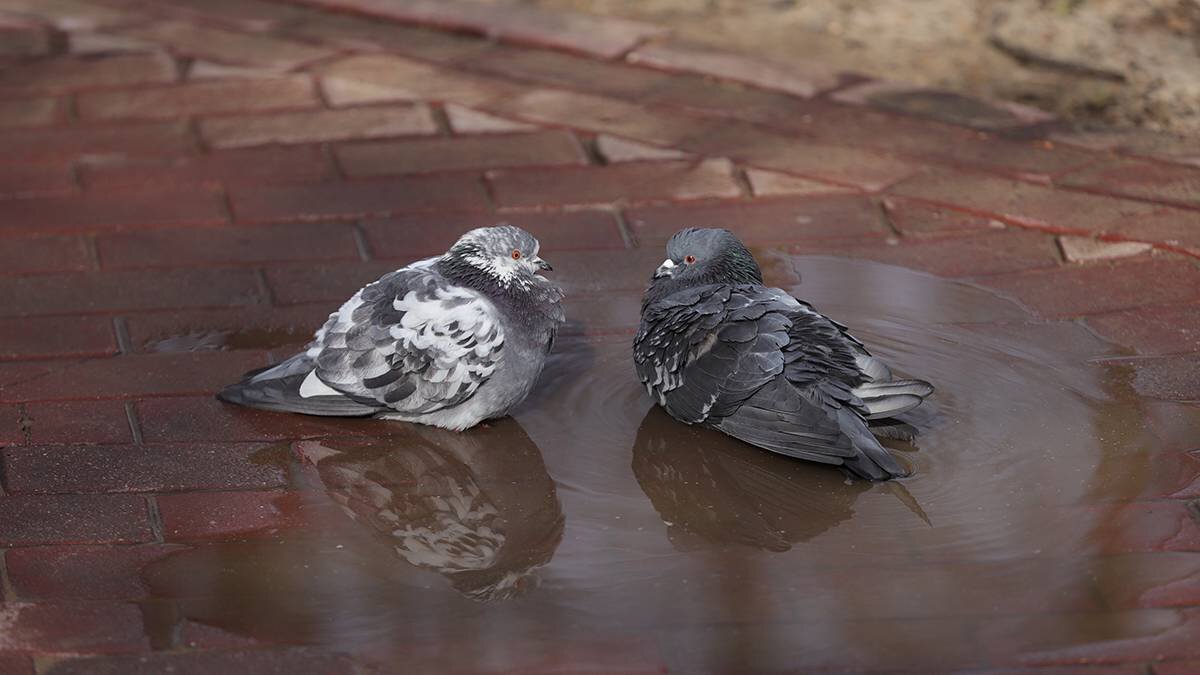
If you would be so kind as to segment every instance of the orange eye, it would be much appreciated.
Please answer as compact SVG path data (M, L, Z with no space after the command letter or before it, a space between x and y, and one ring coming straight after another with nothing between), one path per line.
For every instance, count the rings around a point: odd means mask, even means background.
M511 254L512 259L517 260L521 259L522 255L521 251L519 250L514 249Z
M696 257L692 255L687 255L684 259L685 263L690 265L695 263L696 261Z

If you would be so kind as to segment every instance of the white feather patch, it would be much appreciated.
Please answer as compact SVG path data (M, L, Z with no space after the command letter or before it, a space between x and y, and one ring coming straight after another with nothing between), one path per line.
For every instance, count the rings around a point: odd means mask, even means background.
M341 396L341 393L333 389L320 380L315 370L310 372L300 386L299 393L302 398L311 398L317 396Z

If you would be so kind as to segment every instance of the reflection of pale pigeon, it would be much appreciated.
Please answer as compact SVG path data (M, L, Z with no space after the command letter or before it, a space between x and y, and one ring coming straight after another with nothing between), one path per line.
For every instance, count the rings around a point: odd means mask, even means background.
M424 427L413 427L413 433L393 438L304 441L294 446L306 465L313 467L323 487L351 518L368 528L408 564L439 572L463 595L479 601L501 600L522 595L538 585L535 571L549 562L562 538L564 521L554 482L547 473L540 452L514 419L507 419L463 434Z
M551 267L538 257L538 240L519 228L507 225L473 230L462 236L445 255L414 263L365 286L329 317L306 350L274 367L250 374L218 395L224 401L263 409L333 416L375 416L461 430L491 418L503 416L527 396L540 372L563 315L560 289L537 273Z
M886 364L875 358L840 325L779 289L763 287L761 272L752 255L730 231L714 229L685 229L674 235L667 245L667 258L657 270L644 297L641 326L633 347L637 373L653 397L677 420L714 428L754 445L789 456L842 466L859 476L879 481L907 474L904 468L881 446L869 429L866 421L891 417L916 407L934 388L921 380L895 380Z

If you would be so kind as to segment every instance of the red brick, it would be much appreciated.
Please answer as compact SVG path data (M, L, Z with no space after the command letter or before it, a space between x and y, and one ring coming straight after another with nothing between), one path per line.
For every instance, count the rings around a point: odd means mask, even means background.
M266 270L266 277L273 299L279 304L293 304L315 302L330 302L330 311L338 306L363 286L396 269L398 265L394 262L369 262L371 263L311 265L303 267L279 267Z
M0 91L27 92L60 92L105 87L116 87L173 82L176 78L175 63L165 54L141 54L113 54L90 58L64 57L32 62L16 67L0 70Z
M26 494L138 492L163 492L192 490L262 488L284 487L288 480L282 467L254 461L255 455L270 446L204 444L200 445L119 446L106 445L24 447L3 449L6 488L9 494Z
M1147 216L1116 221L1105 228L1105 232L1112 233L1104 239L1144 241L1200 257L1200 213L1175 209L1160 209Z
M173 157L194 151L195 145L185 124L180 121L148 124L124 125L61 127L43 129L11 130L0 132L0 164L23 164L30 162L54 162L63 163L86 155L113 155L121 158L142 157Z
M1200 525L1193 519L1185 503L1181 501L1161 501L1157 502L1132 502L1114 506L1106 505L1087 508L1094 513L1099 514L1096 527L1091 536L1097 550L1107 553L1124 553L1150 551L1200 551Z
M336 156L345 173L351 177L489 168L532 166L579 165L588 164L579 143L571 134L560 131L548 131L530 134L490 135L468 137L419 139L386 143L361 143L341 145L336 151Z
M1200 143L1197 139L1169 134L1146 129L1130 128L1120 129L1116 128L1076 129L1070 127L1066 130L1053 132L1050 137L1055 141L1097 151L1112 152L1156 158L1163 161L1200 166Z
M325 322L334 305L327 303L281 308L258 307L250 309L184 310L133 315L126 319L128 335L133 350L145 352L168 352L243 349L276 349L286 347L300 347L309 341L316 329Z
M1136 373L1133 382L1134 389L1143 396L1171 400L1200 402L1200 354L1139 359L1126 362L1133 367Z
M59 100L55 98L33 98L28 99L0 101L0 129L23 127L45 126L60 120L62 113L62 107Z
M1060 184L1164 203L1173 203L1188 206L1200 206L1200 167L1191 167L1136 160L1122 159L1090 167L1071 173L1059 179Z
M1194 659L1185 661L1156 662L1153 669L1154 675L1191 675L1200 671L1200 659Z
M1155 552L1093 557L1081 572L1100 582L1098 592L1106 606L1117 609L1190 606L1200 602L1200 558L1190 553Z
M201 133L211 146L220 148L250 146L271 143L296 143L435 134L438 130L427 106L423 105L406 106L377 106L345 109L290 112L265 115L237 115L206 119L201 122Z
M24 418L19 405L0 405L0 444L7 445L17 445L25 442Z
M145 498L135 495L28 495L0 497L0 546L22 546L56 544L93 543L97 544L146 542L153 538Z
M1086 323L1099 334L1117 343L1135 348L1139 354L1164 354L1200 351L1200 304L1129 309L1125 311L1090 316Z
M228 262L245 263L273 261L337 260L357 260L359 256L352 226L345 224L302 223L298 224L209 228L171 228L102 236L96 239L102 267L111 268L155 266L172 267Z
M281 70L288 70L333 54L333 50L265 35L250 35L184 21L166 21L124 30L125 34L167 46L175 53L197 58L210 59L220 62L242 64Z
M0 671L9 675L34 675L35 672L33 659L30 655L18 653L7 653L5 654L0 654Z
M105 359L96 359L79 362L53 362L57 367L41 377L7 386L0 396L3 400L15 402L30 401L118 398L144 396L213 393L226 384L235 381L246 371L266 365L264 353L253 351L204 352L169 354L128 355Z
M486 107L489 111L526 120L585 129L600 133L620 135L663 146L674 146L689 138L704 138L718 132L727 123L688 117L675 112L648 109L643 106L611 98L558 90L539 89L507 98Z
M177 675L207 675L218 672L235 673L255 673L265 675L351 675L362 671L348 656L314 647L275 647L211 651L188 651L93 658L81 658L58 661L46 671L47 675L158 675L162 673Z
M311 82L305 75L276 79L214 81L194 82L175 86L85 93L76 98L76 104L79 116L86 120L127 118L160 119L184 116L271 110L275 109L312 107L319 104Z
M244 306L262 301L256 276L252 270L234 269L213 270L158 270L52 274L24 277L0 277L0 297L8 298L0 313L11 316L164 308Z
M8 575L18 598L25 600L139 600L149 597L150 593L141 580L140 573L147 565L186 548L178 545L150 544L139 546L55 546L12 549L6 555Z
M556 251L602 249L625 249L625 244L615 217L611 212L594 210L580 210L548 213L507 213L488 216L461 214L454 215L398 217L364 223L370 248L374 257L412 259L444 253L464 232L477 227L488 226L503 222L522 227L539 239L541 256L553 264Z
M988 218L900 199L886 198L882 203L890 223L904 236L921 237L937 237L967 233L982 233L996 228L1003 224Z
M707 160L699 163L689 162L634 163L611 166L564 169L534 169L490 172L489 178L493 186L498 204L502 206L571 205L602 204L626 201L683 200L710 197L737 198L741 193L732 177L732 167L725 160Z
M640 47L628 55L628 61L666 70L689 72L748 84L807 98L837 85L840 79L835 72L820 64L789 59L787 64L774 63L755 56L714 50L708 47L696 47L672 43L660 43Z
M134 441L124 403L120 401L60 401L25 404L25 410L30 442L35 444L52 443L126 443Z
M386 50L433 62L455 62L487 48L493 43L479 37L382 22L365 17L329 12L311 12L304 18L282 27L281 32L289 36L360 50Z
M678 145L683 149L702 154L727 156L752 166L786 172L802 177L873 191L882 190L918 172L922 167L917 164L882 153L851 147L806 141L746 124L730 121L712 133L699 134L681 140Z
M632 161L675 159L687 159L689 155L681 151L649 145L630 140L604 134L600 134L595 137L595 147L598 154L608 163ZM760 195L756 187L755 194Z
M8 650L27 650L43 653L122 653L148 650L150 645L143 631L142 612L136 604L116 604L73 601L49 604L0 603L0 615L6 619L6 631L3 644Z
M348 419L325 418L256 410L223 403L210 396L169 397L139 401L137 407L145 440L150 443L197 442L248 442L286 440L327 436L341 436L379 433L391 423Z
M1100 313L1158 304L1182 303L1200 299L1200 270L1191 261L1159 259L1140 262L1097 264L1022 274L995 276L986 279L985 285L1015 296L1043 316L1067 316Z
M279 491L250 491L246 492L213 492L166 495L157 498L163 521L164 535L169 541L187 541L245 534L258 531L294 527L302 523L299 493Z
M42 21L29 17L6 13L0 16L0 58L15 58L24 59L49 56L62 47L65 40L64 36Z
M730 229L749 245L789 243L816 237L847 237L891 234L884 223L879 207L865 197L844 195L818 197L777 199L747 203L656 207L626 210L626 219L640 245L657 245L663 243L682 227L713 227Z
M29 15L36 15L53 24L61 30L92 30L130 22L136 15L126 10L82 0L5 0L6 10Z
M493 115L455 104L449 103L443 105L443 109L452 130L457 134L500 133L530 131L537 130L538 126Z
M206 20L234 26L245 31L258 33L271 31L301 20L322 14L297 6L265 0L163 0L160 4L166 7L171 15L177 15L192 19Z
M872 81L837 91L832 97L839 102L872 106L904 114L927 117L948 123L983 128L1004 128L1045 122L1053 119L1053 114L1012 102L983 100L948 91L911 85L906 83L887 81Z
M28 166L20 168L8 168L0 167L0 199L11 197L32 197L72 193L76 188L75 181L69 169L62 166Z
M755 197L810 195L842 193L853 193L857 191L853 188L815 181L773 171L751 168L744 171L747 180Z
M1005 179L979 176L962 173L938 172L913 177L892 188L891 192L954 207L1032 227L1044 228L1061 233L1088 233L1106 229L1112 223L1132 217L1150 213L1154 208L1149 204L1080 193L1073 193Z
M518 90L517 86L492 78L485 78L388 55L359 55L343 59L320 69L321 86L328 100L337 106L394 101L433 101L452 102L470 106L486 103Z
M565 251L554 255L552 259L556 268L570 271L556 278L569 296L580 294L595 294L602 295L620 291L640 293L645 290L649 278L664 258L664 248L656 246L641 246L621 252L618 256L608 251Z
M388 0L304 0L306 4L342 11L347 10L374 15L407 23L425 24L480 33L505 40L579 52L608 59L620 56L644 40L665 33L666 29L649 24L612 17L601 17L543 9L530 6L498 6L442 3L435 0L415 0L399 4Z
M20 275L37 272L51 272L89 270L93 264L84 241L80 238L66 236L52 237L21 237L19 246L10 242L0 246L0 275Z
M185 190L181 189L157 190L150 194L134 190L68 197L10 200L0 201L0 222L6 223L0 232L23 232L34 230L39 233L54 231L91 231L133 226L168 225L199 225L223 223L226 219L223 201L215 191L199 188Z
M670 82L671 76L645 69L547 50L536 50L498 45L461 64L479 71L556 87L568 88L617 97L637 99Z
M988 279L992 275L1056 267L1059 263L1057 249L1052 237L1038 233L1019 231L1002 231L997 233L929 240L902 240L891 245L880 246L877 242L863 241L856 242L810 241L793 246L790 250L795 253L833 255L872 260L883 263L922 270L939 276L954 278L972 276Z
M117 348L110 319L94 317L58 318L46 318L0 319L0 360L76 356L104 356L116 353Z
M307 186L269 186L251 189L231 189L233 209L237 219L246 221L317 220L333 217L352 218L379 214L436 211L459 211L484 210L490 207L482 179L475 175L448 175L409 176L401 179Z
M768 119L784 110L795 110L799 115L805 107L793 97L786 94L747 87L710 78L687 75L674 75L665 84L638 101L644 104L690 110L706 114L751 121Z
M332 170L328 160L320 148L313 146L276 147L220 152L198 156L188 156L157 160L103 161L84 165L82 173L84 184L90 189L109 189L115 187L145 187L158 185L167 186L174 184L228 182L232 184L318 181L332 178Z

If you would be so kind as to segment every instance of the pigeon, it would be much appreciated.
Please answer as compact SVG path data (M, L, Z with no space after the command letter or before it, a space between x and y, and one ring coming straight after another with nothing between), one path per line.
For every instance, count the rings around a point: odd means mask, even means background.
M223 389L217 396L223 401L262 409L328 416L370 417L419 423L459 431L507 414L528 395L540 373L564 317L561 288L539 275L552 267L538 256L540 243L525 230L507 224L467 231L444 255L422 260L390 273L358 291L326 320L306 349L273 367L247 373L242 381Z
M896 379L889 368L841 325L780 289L765 287L759 266L748 249L729 230L687 228L676 233L667 244L667 258L655 272L644 295L640 327L634 341L634 359L638 376L656 402L678 421L713 428L758 447L795 458L842 466L855 476L871 480L886 480L909 475L900 462L882 447L867 424L912 410L934 391L931 383L914 379Z

